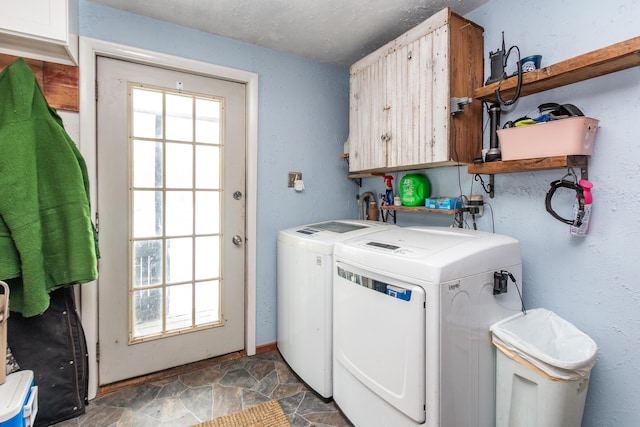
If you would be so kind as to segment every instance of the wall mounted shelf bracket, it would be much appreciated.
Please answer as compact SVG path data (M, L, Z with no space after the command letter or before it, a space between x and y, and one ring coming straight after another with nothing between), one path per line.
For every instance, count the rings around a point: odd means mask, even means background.
M588 156L582 155L573 155L571 156L560 156L540 158L490 162L468 165L468 173L476 175L475 179L480 181L486 193L489 194L490 198L494 198L495 192L495 174L509 173L568 168L578 168L580 171L580 179L588 180ZM488 187L480 176L480 174L490 175Z

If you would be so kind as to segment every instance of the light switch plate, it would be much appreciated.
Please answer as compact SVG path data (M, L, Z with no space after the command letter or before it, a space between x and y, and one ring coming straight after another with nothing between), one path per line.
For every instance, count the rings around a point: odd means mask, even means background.
M302 180L302 173L300 172L289 172L288 175L288 188L293 188L294 186L294 181L297 180Z

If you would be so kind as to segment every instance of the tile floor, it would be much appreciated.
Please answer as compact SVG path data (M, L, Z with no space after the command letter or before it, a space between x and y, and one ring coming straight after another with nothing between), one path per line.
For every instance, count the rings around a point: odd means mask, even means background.
M191 372L124 388L98 397L90 402L83 416L53 425L59 427L186 427L259 404L272 399L277 399L294 427L352 427L351 423L342 415L333 402L326 403L306 387L292 372L276 350L257 355L216 363Z

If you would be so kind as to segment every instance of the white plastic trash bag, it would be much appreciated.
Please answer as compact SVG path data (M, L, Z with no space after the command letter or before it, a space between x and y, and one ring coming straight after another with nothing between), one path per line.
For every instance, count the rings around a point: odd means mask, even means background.
M520 313L493 324L490 328L492 335L493 343L519 356L540 369L551 377L563 380L577 380L587 376L595 363L597 351L597 345L590 337L578 329L572 324L545 308L527 310L527 314Z

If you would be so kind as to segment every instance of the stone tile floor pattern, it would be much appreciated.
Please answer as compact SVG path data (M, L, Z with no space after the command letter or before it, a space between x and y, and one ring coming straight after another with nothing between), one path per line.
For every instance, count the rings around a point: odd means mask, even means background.
M276 350L261 354L213 364L195 371L122 389L118 391L100 396L90 402L82 416L56 424L55 427L185 427L241 410L274 399L278 400L293 427L353 427L332 402L326 403L311 391L293 373Z

